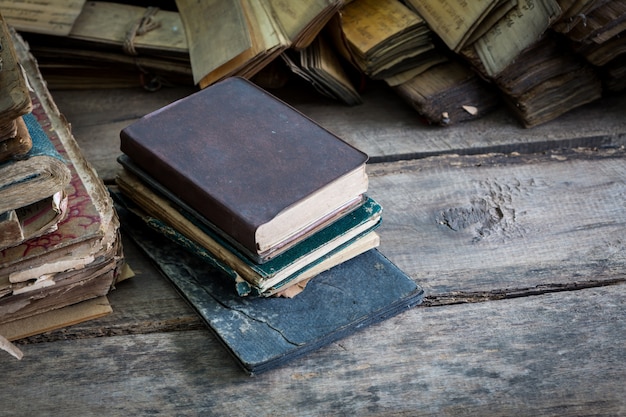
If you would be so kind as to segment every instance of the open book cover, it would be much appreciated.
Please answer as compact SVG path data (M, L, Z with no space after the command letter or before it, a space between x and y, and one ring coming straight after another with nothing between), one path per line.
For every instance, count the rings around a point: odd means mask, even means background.
M309 282L305 290L294 298L260 297L250 298L238 296L232 289L232 281L218 270L208 268L205 262L142 223L126 219L127 211L118 210L125 231L152 260L203 319L232 355L238 364L249 374L258 374L283 365L296 358L400 313L421 303L424 291L419 286L376 249L372 249L317 276Z

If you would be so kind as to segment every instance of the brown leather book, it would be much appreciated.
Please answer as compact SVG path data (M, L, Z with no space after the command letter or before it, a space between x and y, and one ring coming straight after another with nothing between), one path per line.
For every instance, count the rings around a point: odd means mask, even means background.
M195 211L212 227L257 262L264 262L345 214L362 202L368 183L365 167L368 156L285 103L243 78L233 77L217 83L145 116L121 131L121 151L149 175Z

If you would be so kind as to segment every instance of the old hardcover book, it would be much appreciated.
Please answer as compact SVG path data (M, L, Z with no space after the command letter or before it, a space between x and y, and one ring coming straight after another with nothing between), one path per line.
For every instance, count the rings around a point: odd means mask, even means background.
M347 143L288 105L244 79L235 77L228 79L177 101L140 119L120 131L121 151L148 174L201 215L223 236L257 262L267 261L361 204L368 185L366 170L367 155Z
M299 49L308 46L343 3L338 0L310 0L295 2L286 2L278 0L243 0L224 2L214 0L201 2L185 0L176 0L189 45L189 51L195 83L204 88L224 78L231 76L251 77L272 61L287 48Z
M318 275L308 283L305 291L290 299L275 297L240 297L232 289L232 281L218 271L207 268L202 260L140 222L126 219L121 210L120 217L127 233L151 259L176 287L180 293L194 308L246 373L258 374L283 365L294 359L405 311L421 303L424 290L375 248Z
M285 289L289 286L312 277L346 260L348 255L354 256L379 245L379 238L373 231L380 225L382 209L374 200L368 197L363 205L281 254L262 264L254 263L209 228L193 213L186 210L184 205L180 206L174 197L143 174L134 175L124 169L119 173L116 181L120 189L132 203L125 203L130 211L137 212L144 221L167 236L172 237L178 242L185 238L192 242L182 242L186 247L194 246L193 252L224 269L231 269L236 277L246 281L247 287L242 285L241 280L237 280L237 289L240 295L256 295L269 296Z
M0 163L0 213L34 203L65 189L70 182L71 174L66 162L50 140L48 136L39 125L33 114L23 115L24 124L18 124L18 130L27 128L27 132L19 133L21 135L30 135L32 142L32 148L20 159L11 159Z
M109 194L93 168L87 162L71 133L67 123L60 114L37 68L36 62L19 36L15 36L15 43L20 61L24 68L33 91L32 99L33 107L29 127L37 125L66 162L72 177L66 189L68 197L68 214L55 231L0 251L0 323L7 323L107 294L119 276L124 261L119 233L119 222L114 210Z

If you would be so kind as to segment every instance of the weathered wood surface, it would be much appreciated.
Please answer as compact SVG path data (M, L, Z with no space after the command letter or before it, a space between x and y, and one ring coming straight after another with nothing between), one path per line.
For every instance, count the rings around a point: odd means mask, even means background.
M25 355L21 362L5 356L0 365L6 389L0 391L1 415L253 415L257 416L382 415L555 415L626 415L626 233L626 156L622 144L624 136L623 106L596 107L597 115L608 115L603 130L600 120L561 119L540 131L507 126L499 144L472 145L499 132L485 120L446 129L424 127L390 101L389 106L356 109L326 105L290 93L305 112L336 131L342 130L382 159L399 160L410 154L420 159L370 164L370 193L385 207L381 250L427 290L425 304L320 350L279 369L249 378L169 284L128 239L124 239L126 257L137 275L119 284L109 297L114 312L110 316L19 342ZM52 93L84 150L105 180L113 180L119 146L118 131L131 121L191 91L173 88L152 95L138 90L60 91ZM543 153L526 154L531 148L519 145L519 154L427 157L435 145L440 154L511 149L525 135L534 136ZM602 148L558 150L563 144L598 146ZM449 143L454 128L465 142Z
M537 152L564 147L569 148L581 146L596 147L622 146L626 144L626 95L606 98L568 113L556 120L530 129L525 129L503 108L477 120L444 128L424 125L414 110L404 103L390 90L375 84L364 96L364 105L350 107L326 100L316 94L304 93L296 88L271 91L350 143L368 153L372 162L417 158L450 153L475 154L494 152ZM191 88L178 87L165 89L152 93L135 90L54 91L53 94L61 110L71 123L77 140L104 180L113 178L116 166L111 163L111 154L119 155L119 130L143 115L195 91Z
M623 284L612 286L482 303L472 303L441 307L419 307L297 360L278 370L250 378L238 369L216 339L205 329L125 335L49 342L23 346L25 356L21 362L5 361L0 366L7 385L0 392L3 415L125 416L138 415L227 415L250 416L392 415L417 416L448 415L504 416L519 415L537 416L622 415L626 412L626 396L624 364L626 357L626 295Z

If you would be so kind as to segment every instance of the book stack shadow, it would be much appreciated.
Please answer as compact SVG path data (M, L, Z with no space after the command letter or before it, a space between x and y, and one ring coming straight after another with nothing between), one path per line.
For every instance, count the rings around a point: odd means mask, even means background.
M4 22L0 16L0 50L2 67L0 71L0 129L2 133L0 140L0 338L3 348L21 358L22 352L9 342L108 314L112 311L106 296L121 274L123 259L118 233L118 221L106 189L93 170L86 162L47 90L34 60L21 40Z
M251 374L262 372L422 302L422 289L378 251L379 237L376 231L382 220L382 207L368 195L367 155L243 77L230 77L143 117L120 131L121 144L120 169L113 194L124 229L153 260L221 340L242 367Z

